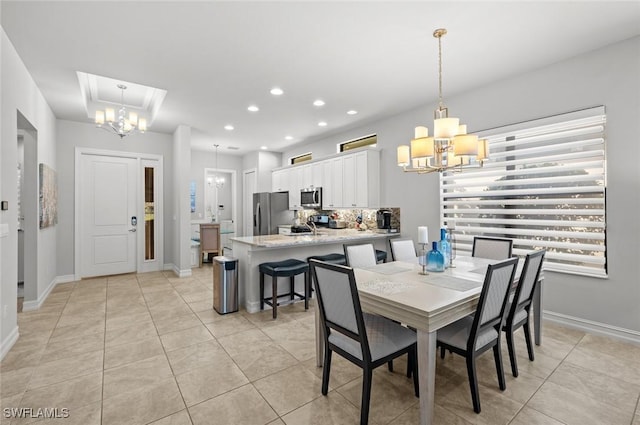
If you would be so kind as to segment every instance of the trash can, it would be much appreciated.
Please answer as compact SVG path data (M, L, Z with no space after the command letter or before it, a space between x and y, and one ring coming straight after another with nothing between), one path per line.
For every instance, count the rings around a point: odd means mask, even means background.
M238 258L223 256L217 256L213 258L213 308L220 314L225 314L238 311Z

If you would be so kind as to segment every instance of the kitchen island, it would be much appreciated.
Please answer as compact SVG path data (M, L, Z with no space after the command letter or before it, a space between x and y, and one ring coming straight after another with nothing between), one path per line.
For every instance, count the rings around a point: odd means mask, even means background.
M235 237L230 239L233 245L233 256L239 260L239 302L250 313L260 312L259 277L258 265L265 262L280 261L293 258L305 261L309 257L315 255L323 255L331 253L343 253L343 243L373 243L376 249L389 251L389 238L401 236L397 233L378 233L374 231L361 231L353 229L318 229L318 234L307 233L288 235L274 235ZM296 279L296 292L304 293L304 284L302 276ZM265 297L271 296L271 290L270 285L265 285ZM388 261L390 261L390 253L388 253ZM283 280L282 286L287 286Z

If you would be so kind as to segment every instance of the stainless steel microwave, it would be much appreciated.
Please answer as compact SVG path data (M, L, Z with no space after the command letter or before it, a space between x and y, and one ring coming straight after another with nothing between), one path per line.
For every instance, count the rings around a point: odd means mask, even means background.
M317 187L315 188L307 188L301 190L300 199L301 205L303 208L314 209L322 209L322 188Z

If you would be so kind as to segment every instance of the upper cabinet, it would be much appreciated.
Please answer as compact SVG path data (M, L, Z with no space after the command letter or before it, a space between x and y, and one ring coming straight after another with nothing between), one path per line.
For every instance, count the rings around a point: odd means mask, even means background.
M337 157L322 161L323 169L322 195L323 209L330 209L341 208L343 205L343 171L344 157Z
M380 152L376 150L364 150L358 152L338 155L308 164L280 169L273 172L273 191L289 191L289 209L300 209L300 189L315 187L323 187L323 208L327 210L341 208L378 208L380 200Z
M272 172L272 192L280 192L289 190L289 180L290 182L289 175L290 169L286 168L284 169L280 169Z
M380 183L379 172L379 151L368 150L344 156L343 169L343 198L342 207L347 208L378 208L380 199L379 192Z

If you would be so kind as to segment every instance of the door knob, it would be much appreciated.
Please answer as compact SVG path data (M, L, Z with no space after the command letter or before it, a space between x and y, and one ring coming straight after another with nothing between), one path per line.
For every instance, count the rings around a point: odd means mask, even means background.
M136 232L136 230L134 227L133 229L129 229L129 232Z

